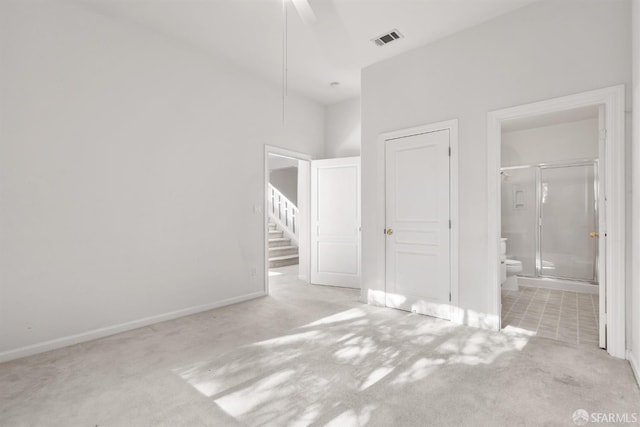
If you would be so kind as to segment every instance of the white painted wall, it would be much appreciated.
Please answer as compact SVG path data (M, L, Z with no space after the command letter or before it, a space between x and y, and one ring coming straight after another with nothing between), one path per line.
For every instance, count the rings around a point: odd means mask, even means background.
M289 167L298 167L298 160L291 158L273 154L269 154L268 161L268 166L269 170L283 169Z
M270 171L270 183L275 187L288 199L297 206L298 194L298 168L297 167L289 167Z
M640 257L640 0L632 0L632 11L633 38L632 47L632 87L633 94L632 129L632 194L633 206L631 230L632 258L635 262L632 263L632 282L629 306L632 319L630 327L631 333L631 353L629 358L636 374L636 379L640 381L640 266L637 261Z
M598 118L528 129L502 133L501 158L502 166L528 165L549 162L598 158Z
M328 158L359 156L361 147L361 99L357 97L327 106L325 110L325 151Z
M300 220L298 223L299 228L298 239L299 269L299 279L310 284L310 192L311 188L310 175L311 171L310 162L300 160L298 164L298 209Z
M494 110L623 83L629 85L631 78L631 50L630 2L626 0L586 0L579 3L568 1L540 2L426 46L366 68L362 75L362 99L363 141L362 152L363 196L363 299L375 302L376 290L384 290L384 149L377 139L380 133L451 119L459 118L460 250L460 301L466 324L487 325L491 294L486 262L487 232L487 113Z
M0 201L0 360L52 348L264 293L263 215L253 207L263 207L264 143L324 156L324 107L290 94L285 128L282 124L281 92L220 58L169 38L98 15L66 2L4 2L0 2Z

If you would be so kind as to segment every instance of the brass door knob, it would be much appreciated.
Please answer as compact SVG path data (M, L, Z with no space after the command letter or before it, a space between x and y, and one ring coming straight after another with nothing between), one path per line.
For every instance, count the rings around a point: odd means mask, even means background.
M393 234L393 230L391 229L387 229L386 233L387 235L391 235Z
M599 233L597 232L590 232L589 234L591 238L594 238L599 237Z

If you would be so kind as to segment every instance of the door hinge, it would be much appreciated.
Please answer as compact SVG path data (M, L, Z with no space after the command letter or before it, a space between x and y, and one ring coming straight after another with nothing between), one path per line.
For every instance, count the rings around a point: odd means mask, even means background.
M449 300L451 303L451 292L449 292Z
M448 150L448 156L451 157L451 148L449 145Z
M452 222L453 221L449 220L449 229L453 228L452 227Z

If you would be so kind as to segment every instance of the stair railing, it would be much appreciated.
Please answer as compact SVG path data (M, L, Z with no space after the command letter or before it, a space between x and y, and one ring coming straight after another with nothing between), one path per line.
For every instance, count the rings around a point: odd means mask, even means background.
M296 205L294 204L288 199L275 187L269 183L268 188L268 209L269 217L273 222L277 224L284 233L284 235L294 241L297 246L298 243L298 237L299 233L298 226L299 211Z

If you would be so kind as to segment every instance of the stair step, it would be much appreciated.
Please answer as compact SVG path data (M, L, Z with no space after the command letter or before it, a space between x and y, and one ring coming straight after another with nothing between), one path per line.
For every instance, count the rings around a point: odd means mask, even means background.
M268 225L270 230L275 230L277 227L275 223L269 223Z
M297 255L298 253L298 247L293 245L292 245L287 246L271 247L269 249L269 255L270 259L274 257L282 256L287 255Z
M269 246L269 248L276 247L286 246L290 246L291 240L292 239L281 237L277 238L269 238L268 242Z
M296 255L286 255L274 257L270 257L269 260L272 261L277 261L289 259L297 259L298 257L297 253Z
M284 267L282 266L294 265L299 263L299 259L298 255L288 255L284 256L269 258L269 267L271 268Z
M269 238L280 237L284 236L283 235L283 231L273 230L269 230Z

